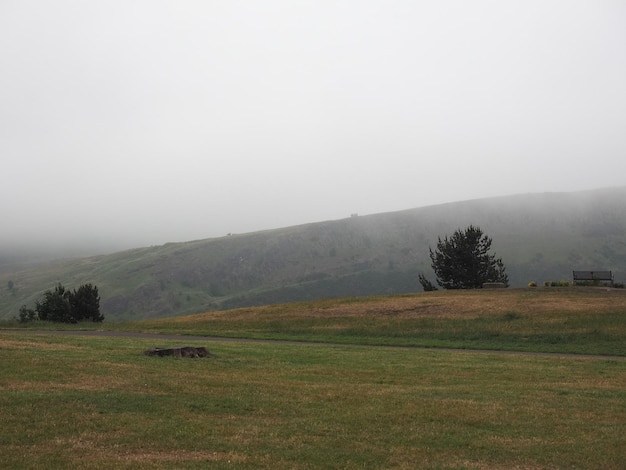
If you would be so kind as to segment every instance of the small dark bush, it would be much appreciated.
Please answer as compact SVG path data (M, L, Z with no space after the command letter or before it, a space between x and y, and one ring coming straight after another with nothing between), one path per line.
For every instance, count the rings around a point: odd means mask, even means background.
M18 319L19 323L28 323L37 320L37 313L32 309L27 308L26 305L22 305L19 310L19 314Z
M421 285L422 285L423 289L425 292L432 291L436 291L437 287L428 279L422 274L419 274L418 278Z
M569 281L562 280L560 281L545 281L544 283L544 287L568 287L571 285Z
M504 315L504 319L509 321L521 318L521 315L515 312L506 312Z

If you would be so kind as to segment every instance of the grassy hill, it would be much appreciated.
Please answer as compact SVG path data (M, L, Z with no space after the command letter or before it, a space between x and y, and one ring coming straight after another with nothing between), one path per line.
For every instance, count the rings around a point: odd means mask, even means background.
M626 309L626 290L593 287L541 288L528 288L438 291L386 296L342 298L215 311L191 315L131 322L108 323L94 328L116 331L236 338L340 344L539 352L626 356L626 324L624 320Z
M124 251L110 255L50 263L20 271L0 270L0 318L9 318L17 314L20 304L32 304L46 290L61 282L71 289L85 282L95 283L100 289L102 310L108 320L156 318L227 308L337 297L402 293L420 290L416 275L421 271L432 277L427 247L435 245L437 238L470 224L479 225L494 241L492 248L504 261L512 286L524 286L530 281L570 279L572 269L605 269L614 271L617 280L623 282L626 271L626 187L574 193L531 194L461 202L304 225L273 230Z

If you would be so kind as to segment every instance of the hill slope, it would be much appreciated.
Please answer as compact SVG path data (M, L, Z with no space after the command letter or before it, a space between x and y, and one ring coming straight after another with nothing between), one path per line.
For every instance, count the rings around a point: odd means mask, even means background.
M33 304L42 292L60 282L72 289L85 282L95 283L100 289L103 313L108 320L163 317L223 308L329 297L399 293L420 290L416 275L421 271L433 278L427 248L436 244L438 238L470 224L479 225L494 241L492 248L504 260L512 286L522 286L531 281L570 279L572 269L599 268L613 270L617 280L623 281L626 265L626 187L573 193L531 194L461 202L231 236L124 251L110 255L53 263L3 275L0 281L0 319L16 316L20 304Z

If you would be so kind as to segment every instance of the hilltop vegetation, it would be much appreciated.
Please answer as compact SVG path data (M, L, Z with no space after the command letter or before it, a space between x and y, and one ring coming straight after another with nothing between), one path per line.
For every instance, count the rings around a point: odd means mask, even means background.
M0 316L7 319L16 316L20 306L34 302L46 290L61 282L70 286L88 282L98 284L101 296L101 310L108 320L166 317L218 309L335 297L404 293L422 290L417 279L420 272L431 272L428 247L435 247L438 238L470 224L479 225L493 240L493 248L503 260L512 287L525 286L531 281L570 279L572 269L599 268L613 271L617 281L623 281L626 267L626 187L567 194L532 194L446 204L390 213L362 216L253 233L131 250L104 256L52 263L17 272L5 272L0 279Z

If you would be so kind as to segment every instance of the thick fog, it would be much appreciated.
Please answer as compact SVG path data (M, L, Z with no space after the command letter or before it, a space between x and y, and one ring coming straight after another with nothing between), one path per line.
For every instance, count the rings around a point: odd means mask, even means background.
M0 196L2 203L0 242L5 245L33 240L63 241L71 245L140 246L223 235L462 200L519 193L580 190L626 184L626 3L618 0L466 1L281 0L157 1L4 1L0 2Z

